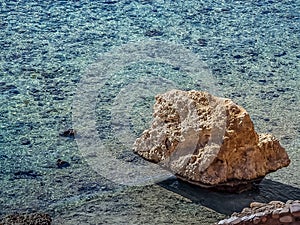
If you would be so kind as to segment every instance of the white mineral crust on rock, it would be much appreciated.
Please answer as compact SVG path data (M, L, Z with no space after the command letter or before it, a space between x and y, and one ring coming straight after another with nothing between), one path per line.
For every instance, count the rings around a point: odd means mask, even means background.
M239 106L229 99L216 97L206 92L173 90L156 96L156 102L154 106L153 121L150 129L144 131L140 138L135 141L134 150L137 154L150 161L158 163L162 166L167 168L184 180L201 185L206 185L211 186L233 182L232 186L240 181L249 181L264 177L268 173L289 165L290 161L285 149L279 143L279 141L269 134L257 134L249 115L244 108Z

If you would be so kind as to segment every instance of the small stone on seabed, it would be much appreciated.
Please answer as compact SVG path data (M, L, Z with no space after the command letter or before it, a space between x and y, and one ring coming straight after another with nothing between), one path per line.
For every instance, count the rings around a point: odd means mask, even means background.
M67 137L75 137L76 133L77 133L76 130L72 129L69 129L59 134L60 136Z
M56 163L56 164L58 168L63 168L68 167L71 165L69 163L60 159L58 159Z
M21 144L24 145L29 145L31 143L29 139L24 137L22 138L21 139Z

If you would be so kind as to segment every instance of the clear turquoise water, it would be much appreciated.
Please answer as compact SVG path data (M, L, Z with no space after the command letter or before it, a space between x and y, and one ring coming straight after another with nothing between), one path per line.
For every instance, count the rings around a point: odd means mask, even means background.
M300 77L299 62L300 0L288 1L141 1L1 1L0 3L0 105L0 187L0 216L18 212L30 212L41 211L50 213L58 224L98 224L144 223L155 224L211 223L247 205L250 200L300 199L300 181L299 97ZM144 130L151 119L151 110L154 94L171 88L207 90L220 96L228 97L246 108L259 132L271 132L279 139L293 160L289 167L269 175L261 185L259 191L240 196L211 193L182 184L173 179L160 185L128 186L112 181L114 176L107 176L107 168L95 167L82 149L80 136L76 139L61 137L59 133L70 128L78 129L79 134L86 129L78 123L77 113L90 108L84 103L94 103L95 139L105 145L105 151L121 163L126 160L135 164L144 163L131 154L130 142ZM85 86L89 81L84 79L96 76L91 84L93 101L83 94ZM58 169L55 162L59 158L69 162L71 167ZM185 66L191 60L195 60L188 70ZM146 57L152 58L154 62L143 62ZM194 72L200 68L203 73ZM121 133L124 129L130 133ZM240 201L235 204L232 199Z

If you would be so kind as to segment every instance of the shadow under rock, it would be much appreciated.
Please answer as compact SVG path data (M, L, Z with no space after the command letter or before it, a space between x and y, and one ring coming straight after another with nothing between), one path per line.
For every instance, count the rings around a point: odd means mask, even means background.
M239 194L230 193L214 191L209 189L202 188L179 180L174 178L159 183L159 185L167 189L183 196L187 198L196 203L198 203L215 211L226 215L230 215L234 212L240 212L244 207L249 207L250 203L254 201L258 202L267 203L271 201L280 201L285 202L288 200L300 200L300 189L295 187L267 179L263 179L260 184L256 186L253 190L244 192Z

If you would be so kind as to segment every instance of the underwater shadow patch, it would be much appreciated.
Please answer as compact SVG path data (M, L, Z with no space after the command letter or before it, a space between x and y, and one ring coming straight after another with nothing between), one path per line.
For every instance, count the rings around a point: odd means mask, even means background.
M296 200L300 199L300 189L298 188L268 179L263 179L261 183L255 188L253 190L244 192L239 194L216 191L199 187L177 179L173 178L159 183L159 185L182 196L187 198L194 202L202 205L222 214L230 215L234 212L240 212L244 207L249 207L250 203L254 201L258 202L267 203L271 201L280 201L285 202L288 200Z

